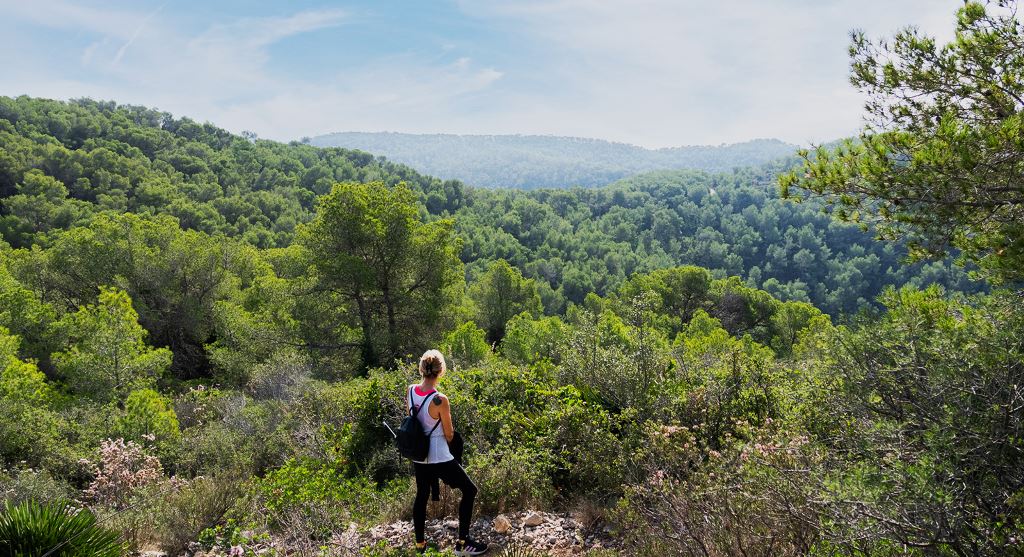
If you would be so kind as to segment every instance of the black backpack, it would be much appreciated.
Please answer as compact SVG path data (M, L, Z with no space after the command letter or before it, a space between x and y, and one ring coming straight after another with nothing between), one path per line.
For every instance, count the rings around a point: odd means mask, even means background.
M419 412L427 405L437 392L433 392L425 398L419 407L413 407L412 400L412 388L409 392L410 414L404 418L396 434L396 440L399 452L404 457L417 461L424 461L429 453L430 437L435 429L440 425L440 419L429 432L425 434L423 426L418 417Z

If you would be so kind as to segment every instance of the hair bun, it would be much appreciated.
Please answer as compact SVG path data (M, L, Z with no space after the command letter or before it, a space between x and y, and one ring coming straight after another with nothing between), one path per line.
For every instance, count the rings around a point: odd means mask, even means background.
M444 359L440 352L436 350L429 350L422 355L419 364L419 370L422 376L429 378L437 377L446 370L446 367Z

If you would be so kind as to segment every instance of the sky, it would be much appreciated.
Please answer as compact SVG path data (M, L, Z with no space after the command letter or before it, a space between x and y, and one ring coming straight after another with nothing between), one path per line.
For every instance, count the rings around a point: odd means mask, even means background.
M390 131L414 133L531 134L589 137L653 147L729 143L769 137L804 145L852 135L862 126L862 98L849 83L848 33L855 28L881 39L910 24L945 41L952 37L953 15L962 0L390 0L333 2L306 0L131 0L0 0L0 95L66 99L86 97L152 107L240 132L253 131L260 137L286 141L338 131Z

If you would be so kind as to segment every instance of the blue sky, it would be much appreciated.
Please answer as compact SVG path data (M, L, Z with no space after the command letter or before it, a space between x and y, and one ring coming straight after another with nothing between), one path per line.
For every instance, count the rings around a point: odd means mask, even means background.
M909 24L948 40L958 0L550 0L240 1L174 1L0 0L0 94L62 98L88 97L149 106L219 125L236 132L249 129L262 137L285 140L335 131L396 131L418 133L518 133L593 137L654 147L731 142L769 136L804 145L851 134L859 128L862 100L848 83L848 31L857 28L884 37Z

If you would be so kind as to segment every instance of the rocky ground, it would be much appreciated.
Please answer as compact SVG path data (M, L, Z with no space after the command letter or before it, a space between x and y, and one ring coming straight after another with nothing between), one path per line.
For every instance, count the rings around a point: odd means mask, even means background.
M564 557L598 553L615 555L622 546L610 527L598 521L586 520L569 513L555 513L535 511L525 511L478 518L472 525L470 535L475 539L489 543L492 549L490 555L500 556L505 548L518 548L531 550L537 557ZM185 555L191 557L233 557L270 555L303 556L309 555L338 557L362 554L362 548L377 546L398 549L411 549L414 541L412 521L400 521L364 529L353 524L345 531L335 534L328 544L312 543L307 547L299 547L296 542L276 539L229 548L225 546L204 550L196 542ZM454 516L429 520L426 524L426 539L431 546L442 551L453 548L456 539L458 521ZM141 557L168 557L163 552L153 550L140 552Z
M617 549L620 545L607 527L600 524L584 524L571 514L526 511L501 515L491 518L484 517L476 520L471 527L471 537L491 544L496 551L509 546L527 547L557 557L579 555L600 548ZM411 521L403 521L374 527L363 533L353 527L349 531L336 535L332 544L339 553L356 552L360 548L384 542L391 547L410 547L414 538ZM450 548L455 544L458 522L453 516L445 519L427 520L426 536L429 543L442 550Z

